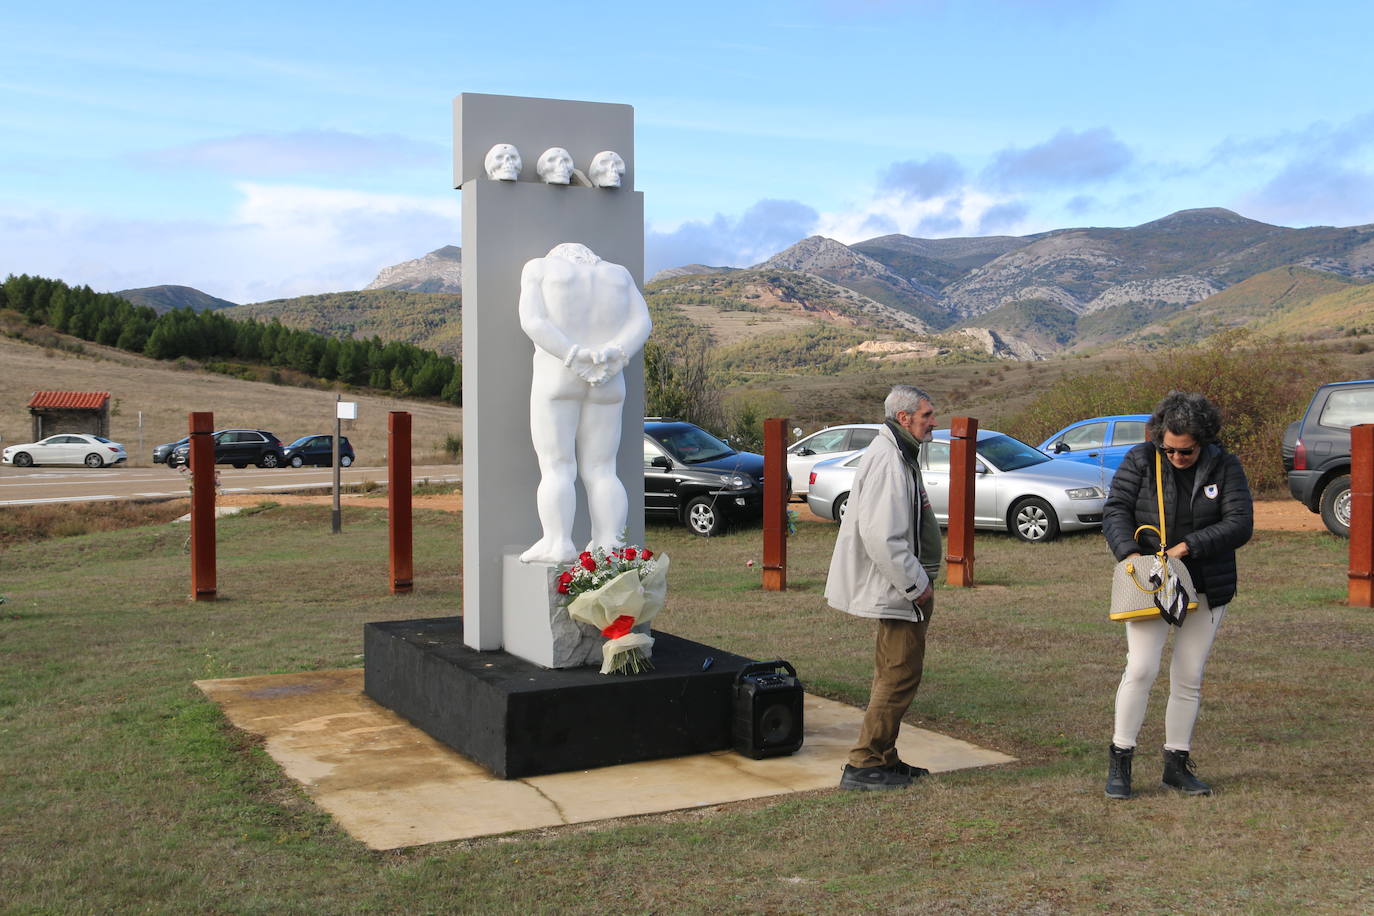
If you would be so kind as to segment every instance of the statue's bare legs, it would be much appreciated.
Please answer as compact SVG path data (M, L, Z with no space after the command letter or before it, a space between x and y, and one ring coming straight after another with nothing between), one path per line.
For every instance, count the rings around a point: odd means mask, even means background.
M623 376L618 375L602 384L592 386L544 352L536 351L530 401L532 438L542 477L535 498L544 536L521 555L521 561L560 564L572 561L577 555L571 536L576 504L575 483L579 470L588 496L592 527L591 544L605 547L620 546L629 506L623 485L615 472L625 388Z

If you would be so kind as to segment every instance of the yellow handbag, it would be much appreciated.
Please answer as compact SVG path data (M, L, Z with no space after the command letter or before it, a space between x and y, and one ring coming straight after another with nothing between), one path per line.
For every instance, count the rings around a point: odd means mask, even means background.
M1114 570L1109 618L1115 621L1141 620L1160 616L1172 625L1181 626L1188 612L1197 609L1196 590L1185 565L1181 560L1166 556L1165 516L1161 474L1162 470L1160 455L1156 448L1155 455L1156 487L1160 526L1141 525L1132 536L1136 539L1142 531L1154 531L1159 537L1160 550L1153 557L1137 556L1118 561Z

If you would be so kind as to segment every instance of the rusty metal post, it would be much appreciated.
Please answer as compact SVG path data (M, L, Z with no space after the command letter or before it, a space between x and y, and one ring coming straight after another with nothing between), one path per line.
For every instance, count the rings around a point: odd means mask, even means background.
M217 596L214 463L213 412L192 412L189 416L189 463L192 474L191 514L192 598L197 601L215 600Z
M411 593L413 586L412 467L412 416L407 411L390 411L388 418L388 502L391 594Z
M1374 607L1374 424L1362 424L1351 427L1351 469L1348 594L1348 605L1360 607Z
M787 481L785 428L787 424L786 418L770 418L764 420L764 458L763 551L763 586L765 590L786 591L786 541L787 535L786 514L790 488Z
M950 430L951 449L950 453L947 558L947 584L954 587L972 587L974 583L974 502L976 482L975 463L978 419L966 417L953 417Z

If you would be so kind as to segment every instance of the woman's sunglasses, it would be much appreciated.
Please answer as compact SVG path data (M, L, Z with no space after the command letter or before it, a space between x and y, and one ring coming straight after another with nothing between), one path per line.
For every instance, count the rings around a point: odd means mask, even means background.
M1195 447L1181 448L1163 447L1161 450L1167 455L1172 456L1177 454L1184 457L1191 456L1197 449L1196 445Z

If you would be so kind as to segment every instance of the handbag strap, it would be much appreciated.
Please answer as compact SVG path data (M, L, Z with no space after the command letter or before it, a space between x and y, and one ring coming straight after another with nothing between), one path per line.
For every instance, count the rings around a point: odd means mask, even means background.
M1160 452L1156 447L1155 452L1155 466L1156 478L1155 482L1157 495L1160 542L1160 552L1162 555L1167 546L1165 512L1162 484L1162 466Z

